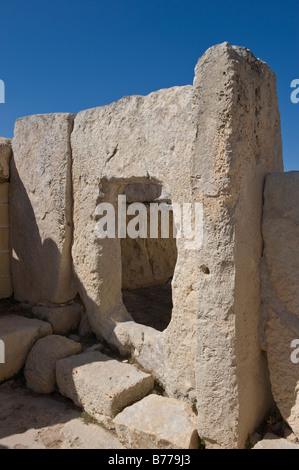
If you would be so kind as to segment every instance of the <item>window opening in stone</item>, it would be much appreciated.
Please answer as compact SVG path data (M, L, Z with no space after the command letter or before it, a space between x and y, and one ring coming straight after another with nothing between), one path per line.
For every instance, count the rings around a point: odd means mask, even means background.
M146 207L147 215L147 238L138 237L134 239L129 237L121 239L122 271L122 295L124 304L136 323L152 327L159 331L163 331L168 325L171 319L172 307L172 289L171 282L174 272L177 256L176 240L173 231L173 214L171 209L171 202L168 195L164 193L160 185L152 184L136 183L127 185L124 189L128 209L129 205L135 202L141 202ZM158 238L150 238L150 203L159 204L159 208L166 210L169 221L169 238L161 238L161 211L158 212ZM135 215L127 215L127 225L137 214Z

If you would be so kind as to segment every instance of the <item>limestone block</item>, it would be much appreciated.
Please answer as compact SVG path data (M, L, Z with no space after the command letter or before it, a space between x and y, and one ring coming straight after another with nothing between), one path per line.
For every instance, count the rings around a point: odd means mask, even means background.
M172 398L168 398L152 394L144 398L133 405L126 408L113 419L118 437L128 448L135 449L194 449L198 448L199 442L197 431L197 420L189 404L180 401Z
M144 397L152 390L154 383L152 376L140 371L132 365L119 362L97 351L81 354L57 361L56 366L56 378L60 393L65 396L72 399L76 405L81 407L90 414L101 421L105 417L113 417L126 406Z
M291 442L286 439L280 438L277 436L273 434L269 433L267 433L262 440L261 440L252 448L255 449L259 449L280 450L295 449L299 450L299 444L296 444Z
M261 222L264 178L270 172L283 170L279 111L276 88L276 77L266 63L256 58L248 49L223 43L207 50L196 65L194 84L196 89L194 103L198 111L198 138L196 142L193 160L193 187L195 200L203 200L203 244L197 259L200 269L198 282L196 334L197 338L196 364L197 401L199 424L198 434L206 441L206 447L244 448L248 434L252 433L272 404L266 358L259 348L258 336L260 305L260 282L259 267L262 250Z
M0 318L0 339L4 341L5 349L5 363L0 364L0 382L11 377L18 372L25 362L28 352L36 340L41 337L48 335L52 333L52 328L50 324L46 322L15 315L8 315Z
M15 298L19 301L64 303L73 298L76 293L73 280L71 257L72 227L72 208L71 177L70 173L71 163L70 134L72 129L74 115L65 113L58 113L25 117L17 120L15 126L15 136L13 140L13 156L11 164L11 182L10 205L11 223L12 269L13 281L15 288Z
M54 333L59 334L67 334L68 332L76 329L79 323L82 314L83 308L80 304L75 303L67 306L55 307L36 306L32 308L32 312L36 317L49 322L52 326Z
M288 423L297 437L299 437L299 364L293 361L291 355L295 348L291 346L293 340L299 339L299 295L298 291L299 279L299 214L298 210L299 190L299 172L288 172L286 173L276 173L267 177L264 195L263 229L264 245L263 261L261 266L262 284L262 317L261 326L263 327L261 340L264 348L267 352L270 374L272 393L283 417Z
M26 379L26 386L37 393L50 393L55 391L56 379L56 361L81 352L82 348L80 344L65 337L53 334L44 338L39 339L32 348L27 358L24 372Z
M9 178L9 168L11 156L11 139L0 137L0 184L8 180Z

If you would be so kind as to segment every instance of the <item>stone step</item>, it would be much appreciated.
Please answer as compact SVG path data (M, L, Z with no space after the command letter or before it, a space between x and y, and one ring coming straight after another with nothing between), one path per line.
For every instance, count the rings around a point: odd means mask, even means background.
M120 413L113 420L117 434L121 442L127 447L131 449L195 449L199 447L199 439L197 431L197 419L189 404L173 398L168 398L153 394L151 394L140 401L126 408Z
M2 340L4 344L4 358L0 358L0 382L1 382L14 376L21 368L24 364L29 351L37 339L47 335L52 334L52 328L49 323L36 319L32 319L18 315L6 315L0 318L0 340Z
M120 362L114 359L97 351L80 354L56 361L56 381L61 394L73 400L76 405L83 408L87 412L108 427L112 427L112 419L125 407L143 398L151 392L154 386L154 380L152 376L139 370L134 366L129 364Z
M63 336L54 334L40 339L35 343L27 357L24 373L25 375L27 387L35 392L48 394L54 392L56 389L56 364L57 360L71 356L81 352L82 350L81 344Z

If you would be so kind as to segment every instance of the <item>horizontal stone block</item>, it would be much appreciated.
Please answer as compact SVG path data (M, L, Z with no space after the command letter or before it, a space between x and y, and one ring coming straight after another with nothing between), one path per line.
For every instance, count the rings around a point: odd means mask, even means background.
M81 407L97 419L102 420L106 418L112 418L125 407L146 396L152 389L154 385L154 380L152 376L140 371L132 365L119 362L97 351L81 354L57 361L56 366L56 378L60 393L65 396L72 399L76 405Z
M190 405L172 398L168 398L152 394L131 406L124 409L114 420L116 427L116 431L120 440L129 448L138 449L196 449L199 445L199 440L197 432L197 422L195 414L193 413Z

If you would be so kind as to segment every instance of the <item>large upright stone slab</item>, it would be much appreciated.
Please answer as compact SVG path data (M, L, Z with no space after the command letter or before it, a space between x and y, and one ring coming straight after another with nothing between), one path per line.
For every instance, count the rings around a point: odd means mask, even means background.
M9 182L0 183L0 255L1 259L0 264L0 298L7 298L11 296L13 292L11 274L10 240L9 221Z
M261 340L263 348L267 351L272 391L275 400L284 418L290 425L295 435L299 438L299 296L299 213L298 209L299 193L299 172L275 173L267 177L264 195L263 227L264 247L263 258L261 266L262 282L262 302ZM292 347L292 341L296 342Z
M15 126L15 136L13 140L13 157L11 165L11 184L10 209L12 260L12 271L15 297L18 301L63 303L73 298L76 292L73 281L71 258L72 224L71 154L70 143L70 134L72 129L74 115L65 113L29 116L17 120Z
M152 93L147 96L126 97L110 105L81 112L76 116L72 136L74 200L74 244L72 249L75 270L80 284L80 294L86 306L90 325L99 338L103 337L121 351L132 350L139 362L162 381L169 395L186 399L198 406L199 435L206 441L207 447L244 447L247 436L258 424L271 402L265 355L260 349L258 335L260 292L259 264L262 251L261 222L263 185L266 174L282 170L282 151L275 75L264 62L256 58L246 49L223 43L208 50L200 59L196 67L193 86L177 87ZM98 217L96 206L103 201L116 204L117 196L126 192L126 184L159 184L172 202L182 206L185 202L203 204L203 236L201 242L191 249L185 234L177 241L177 261L172 282L173 309L171 322L163 334L134 323L122 303L121 286L121 249L119 239L99 239L96 228ZM175 211L175 222L179 222L179 213Z
M14 315L7 315L0 318L0 338L4 343L4 363L0 363L0 382L10 378L19 371L24 364L28 353L37 339L52 333L52 329L50 324L40 320L27 318L22 316Z
M9 179L10 173L9 168L12 151L11 146L11 139L0 137L0 250L1 254L0 271L0 298L7 298L11 296L13 292L11 276L10 256L9 245Z
M98 239L96 232L97 217L96 208L100 202L117 202L117 195L128 192L127 187L134 184L161 186L174 202L180 203L192 201L190 182L192 149L196 138L197 128L192 109L193 86L186 86L157 91L147 96L136 96L126 97L110 105L80 112L76 117L72 134L74 205L74 242L72 251L75 271L79 281L80 296L85 305L91 327L96 334L115 346L123 353L133 350L140 363L164 383L169 393L195 398L195 378L194 369L195 345L196 293L193 289L197 281L197 260L194 251L185 251L183 238L177 242L178 256L173 283L174 308L172 314L172 321L165 338L149 327L133 323L122 302L122 267L120 239ZM162 342L166 347L165 354L162 348Z
M12 150L11 147L11 139L0 137L0 184L8 181L9 179L9 168Z
M283 170L280 124L275 75L265 63L254 57L249 50L224 43L208 50L196 65L194 82L198 121L198 136L193 157L193 183L194 199L203 201L204 210L203 227L203 245L198 257L198 264L204 268L199 274L197 305L198 319L196 326L197 343L196 368L198 399L199 434L206 442L207 447L244 447L248 433L252 433L272 403L265 354L260 351L258 337L260 294L259 264L262 251L261 222L264 178L269 172Z

